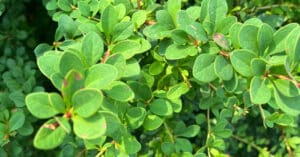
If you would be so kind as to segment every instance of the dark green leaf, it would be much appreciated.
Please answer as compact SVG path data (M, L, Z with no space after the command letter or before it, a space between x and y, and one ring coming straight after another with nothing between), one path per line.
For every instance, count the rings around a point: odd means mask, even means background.
M112 41L115 42L127 39L129 37L133 34L134 28L133 23L131 22L123 22L116 24L113 30L112 35Z
M82 90L78 90L72 97L72 101L74 109L74 112L78 114L80 116L86 118L91 116L96 113L102 104L103 100L103 96L101 92L99 90L93 89L80 89Z
M185 31L176 29L172 31L171 37L174 42L179 45L183 45L190 42L189 36L188 35Z
M28 109L35 117L43 119L52 117L53 116L59 113L53 106L49 100L49 96L48 93L40 92L36 92L38 93L32 93L26 96L26 97L25 101Z
M296 116L300 114L300 106L298 105L297 105L300 101L300 97L299 95L292 97L288 97L279 92L280 91L276 88L272 91L274 91L274 95L277 106L287 114L294 116Z
M298 63L300 59L300 26L296 27L298 28L293 29L293 31L291 31L286 40L285 44L285 48L286 52L288 55L290 59L293 63Z
M163 142L161 146L161 148L164 154L169 155L175 151L175 147L174 143L168 142Z
M117 10L112 6L110 5L105 8L101 17L101 22L103 31L108 39L110 39L110 36L113 31L113 30L115 26L118 22L119 21L118 19L118 15L119 17Z
M221 79L227 81L231 80L233 76L233 69L231 65L223 56L217 56L214 63L214 70L217 76Z
M111 52L115 54L121 54L127 59L131 58L132 57L136 54L140 53L140 48L141 46L139 42L132 40L126 40L119 42L115 45L112 47Z
M252 78L250 85L250 95L251 101L255 104L264 104L268 102L271 98L271 88L270 90L267 86L267 79L261 79L260 77L256 76Z
M240 29L238 38L240 46L244 49L252 50L253 51L257 54L259 50L257 40L257 33L258 35L259 28L253 25L245 25L244 23Z
M173 112L172 107L172 106L168 100L162 99L157 99L152 102L151 102L149 106L150 106L150 111L155 114L161 116L168 116L172 115Z
M183 132L179 134L177 134L177 136L188 137L186 138L195 137L200 131L200 127L197 125L192 125L190 126L186 128L185 128L184 132Z
M216 31L217 33L228 34L232 26L237 23L237 18L234 16L229 16L225 18L220 21L217 25Z
M242 49L240 50L236 50L232 52L230 58L233 68L239 73L244 76L248 77L253 76L253 73L251 67L251 60L256 57L255 53L249 50Z
M177 14L178 12L181 8L181 1L179 0L169 0L167 4L167 9L172 18L175 25L177 25Z
M229 34L231 38L230 38L234 48L236 48L236 49L240 47L239 38L239 32L242 27L242 24L240 23L236 23L232 25L229 31Z
M188 8L187 7L186 12L190 18L194 21L200 17L201 7L197 6L192 6ZM178 19L180 18L179 16Z
M175 146L176 152L181 152L179 151L186 152L192 152L193 149L192 146L191 142L189 140L182 138L176 138L175 141Z
M255 58L251 60L251 67L254 75L257 76L261 76L265 74L266 68L266 62L264 60L257 58Z
M149 73L152 75L157 75L161 73L162 71L163 73L164 67L164 63L162 62L156 61L152 63L149 68Z
M85 86L87 87L100 89L104 89L108 87L117 77L118 75L118 71L114 66L107 64L96 64L89 68L87 74L85 81Z
M121 54L114 54L112 55L107 59L106 64L109 64L114 66L118 71L118 78L122 77L125 69L126 63L126 61L123 55Z
M83 39L82 42L82 52L84 56L86 64L89 66L91 66L99 61L101 56L103 55L104 48L103 47L103 42L101 38L97 33L91 32L87 34L86 34Z
M172 33L171 29L170 29L166 26L162 24L157 23L157 24L152 25L148 27L147 27L143 30L143 34L148 37L154 39L158 39L166 37L170 37L171 35L171 31Z
M141 149L141 145L136 139L134 136L124 136L122 140L122 145L124 146L126 153L130 154L134 154L140 151Z
M217 76L214 71L214 65L215 55L207 54L200 54L196 59L194 63L193 70L193 76L198 80L204 82L210 82L216 79L217 77Z
M288 80L282 79L278 79L274 81L275 85L279 91L279 92L285 96L290 97L294 97L299 95L299 90L295 85L295 84Z
M143 25L146 20L147 16L147 12L143 10L139 10L133 14L132 17L132 21L136 29L137 29Z
M71 104L71 100L74 93L78 90L82 88L83 88L84 82L83 82L84 80L83 75L78 72L71 70L66 76L64 79L62 87L62 93L64 100L65 101L67 106L70 106Z
M150 87L145 84L135 81L131 81L129 82L128 83L128 84L135 94L135 99L146 101L150 100L152 97L152 92L150 88Z
M174 44L170 45L167 49L165 53L166 58L170 60L176 60L186 58L188 56L194 56L196 55L198 51L197 51L196 47L188 45L179 45Z
M151 115L147 115L144 121L143 126L146 130L150 130L148 131L154 130L158 128L162 125L163 121L159 116L154 115L150 114Z
M122 124L117 114L113 112L107 111L99 111L98 113L104 117L106 122L106 130L105 135L107 136L114 137L116 132L120 130L121 128L122 130ZM121 105L123 105L122 103Z
M68 12L72 10L72 1L70 0L58 0L57 4L59 8L63 10L64 11Z
M204 29L201 24L197 22L195 22L191 23L189 26L188 24L185 28L185 31L195 39L202 42L207 42L208 40L207 34L206 33Z
M40 70L43 74L49 78L54 74L58 72L59 72L58 60L59 60L61 54L53 51L50 51L39 57L38 56L37 63L37 64Z
M48 120L45 124L43 124L35 135L33 143L36 148L48 150L46 149L52 149L60 145L64 140L66 136L66 130L70 130L70 126L66 119L62 119L62 118L59 120L64 121L64 125L60 125L56 120L52 119Z
M62 97L57 93L49 93L49 101L51 105L53 105L54 108L61 113L65 113L66 111L66 106L64 101Z
M67 14L62 14L59 19L58 24L59 28L58 26L57 33L63 33L68 38L72 38L75 34L77 30L77 25L70 16L65 15ZM61 31L63 32L58 32ZM60 39L55 39L58 40ZM64 0L66 1L68 0Z
M272 28L272 27L267 24L264 24L259 28L257 36L258 45L258 49L260 54L264 54L265 51L273 40L273 32L274 32Z
M11 93L10 92L9 98L14 102L16 107L24 107L25 105L25 95L20 91L15 91Z
M89 17L91 14L90 7L88 3L89 2L83 1L79 1L78 4L78 9L79 9L81 14L84 16Z
M108 96L115 100L123 102L129 101L133 99L134 97L134 93L130 87L126 84L122 82L118 81L114 81L106 90L104 90L107 95Z
M136 77L139 76L141 71L140 66L138 62L135 58L131 58L133 59L127 60L124 72L123 77L128 78Z
M60 73L64 76L65 76L70 72L68 71L75 70L81 73L83 72L83 64L82 62L78 56L72 53L66 52L64 52L59 61L59 67Z
M295 23L291 23L287 25L283 27L282 27L274 33L273 37L274 41L273 50L272 48L271 54L278 53L284 51L285 51L286 46L286 42L288 35L289 34L295 29L298 27L299 27L299 25Z
M14 112L12 112L12 114L9 120L9 129L10 133L12 131L14 131L20 128L24 125L25 121L25 115L22 110L18 110Z
M98 113L88 118L83 118L79 116L73 116L72 118L73 124L74 122L73 129L75 134L79 137L83 139L93 139L98 138L104 135L106 131L107 126L105 118L100 114ZM95 127L96 126L98 127Z
M128 123L129 121L129 125L132 129L136 129L140 127L144 122L144 120L146 116L146 112L144 108L140 107L135 107L131 108L127 111L126 116Z
M187 84L182 82L183 83L180 83L170 87L167 93L167 98L170 99L176 99L181 97L179 96L181 96L189 91L189 88Z

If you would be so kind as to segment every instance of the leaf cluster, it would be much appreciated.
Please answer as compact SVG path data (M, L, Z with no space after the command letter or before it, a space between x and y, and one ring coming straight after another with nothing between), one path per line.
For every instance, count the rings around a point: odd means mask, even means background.
M161 4L154 1L104 0L50 0L46 5L50 15L58 24L53 45L43 43L36 47L37 63L39 69L54 85L58 92L35 92L26 96L26 107L37 118L47 120L39 128L34 138L34 146L39 149L52 149L58 147L62 149L60 156L74 156L82 153L87 156L224 156L247 152L253 155L265 156L289 154L299 155L299 140L298 121L300 97L299 93L300 27L298 23L291 23L277 29L256 17L240 22L236 16L230 15L227 3L223 0L203 0L200 6L190 6L184 9L181 0L170 0ZM262 136L269 130L275 130L271 140ZM262 137L256 139L256 132Z

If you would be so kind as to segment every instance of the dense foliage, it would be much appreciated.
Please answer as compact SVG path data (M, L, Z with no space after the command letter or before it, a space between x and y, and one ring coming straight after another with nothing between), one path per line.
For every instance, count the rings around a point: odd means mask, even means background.
M1 75L0 80L0 146L0 157L11 156L9 157L22 156L34 156L36 151L31 143L32 143L33 136L32 135L36 127L40 125L40 122L29 113L25 105L25 96L31 92L44 91L43 87L41 85L46 82L38 71L36 66L34 53L32 52L37 43L43 41L51 41L53 37L43 37L48 33L41 33L39 28L49 24L50 18L44 20L41 18L48 15L40 1L27 0L2 0L0 3L0 55L0 71ZM33 4L39 4L36 7L28 12L27 11ZM33 18L40 18L38 27ZM53 31L48 31L51 35Z
M27 142L33 140L34 148L46 150L45 155L66 157L81 156L196 156L200 157L211 156L239 156L243 154L250 156L300 156L300 133L299 129L300 97L299 93L300 27L297 23L300 9L298 1L286 1L281 3L258 1L232 1L218 0L188 1L173 0L156 2L152 0L48 0L43 2L49 14L58 24L52 45L45 43L39 44L34 51L39 69L51 82L56 90L45 89L36 85L40 76L35 74L35 64L29 60L33 53L25 53L36 43L25 34L31 31L27 24L21 25L19 21L3 23L1 27L16 31L17 40L4 40L0 71L3 73L1 82L1 99L0 134L2 147L0 156L16 156L31 148L24 156L35 156L35 152ZM9 18L13 13L6 12L1 19ZM30 136L36 127L34 139Z

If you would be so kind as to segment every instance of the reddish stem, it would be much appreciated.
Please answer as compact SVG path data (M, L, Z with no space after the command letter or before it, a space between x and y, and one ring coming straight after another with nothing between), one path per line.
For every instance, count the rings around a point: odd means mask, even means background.
M148 20L144 23L147 25L152 25L156 24L156 21L150 20Z
M51 124L45 124L41 127L46 128L47 128L51 130L55 130L59 125L59 123L57 122L55 122Z
M218 52L221 53L219 54L227 58L230 58L230 56L228 52L222 50Z
M278 78L278 79L282 79L287 80L293 83L294 83L297 88L300 88L300 83L295 80L294 80L288 76L282 75L272 75L274 76Z
M102 64L105 63L110 55L110 50L108 49L105 53L101 61Z
M140 11L141 8L141 0L137 0L137 6Z

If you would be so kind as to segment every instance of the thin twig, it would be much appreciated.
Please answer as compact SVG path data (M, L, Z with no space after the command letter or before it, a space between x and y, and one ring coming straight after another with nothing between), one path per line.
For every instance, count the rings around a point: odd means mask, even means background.
M101 20L92 16L89 16L88 19L98 22L102 21Z
M289 157L294 157L293 152L288 142L284 132L282 128L281 129L281 136L283 139L286 149L288 153Z
M259 109L261 114L261 117L263 121L263 125L265 129L266 128L265 119L265 115L263 110L262 105L258 104Z
M102 64L105 63L110 55L110 50L108 48L107 50L104 55L104 56L101 61Z
M141 0L137 0L137 5L139 11L141 8Z
M169 128L166 122L164 121L163 123L164 127L166 130L166 132L170 139L172 143L175 143L175 141L170 129Z
M296 87L300 88L300 83L298 82L296 81L298 80L294 80L296 79L289 77L291 76L279 75L270 75L275 77L277 77L275 78L287 80L293 83Z
M76 157L80 157L84 154L86 150L84 149L82 150L81 151L77 153Z
M229 53L225 51L221 50L220 52L219 50L219 54L223 56L224 56L224 57L229 59L230 57Z
M209 87L215 91L217 90L217 86L216 88L213 84L209 83L208 82Z
M96 153L98 154L94 157L100 157L102 154L103 156L103 154L107 149L107 147L104 147L100 149L99 153Z
M210 109L207 109L207 136L206 140L207 149L208 157L211 157L210 151L210 147L207 145L208 143L208 139L209 141L211 131L210 118Z
M287 7L292 8L297 7L295 5L291 4L274 4L272 5L265 6L259 7L257 7L256 10L266 10L274 8L283 7Z
M251 146L251 147L255 149L259 152L263 151L262 150L262 148L257 145L246 140L240 137L235 135L231 135L231 137L239 141Z
M187 85L190 89L192 86L189 80L184 74L180 68L179 70L181 75L184 81Z
M156 21L152 20L148 20L144 23L147 25L153 25L157 23Z

